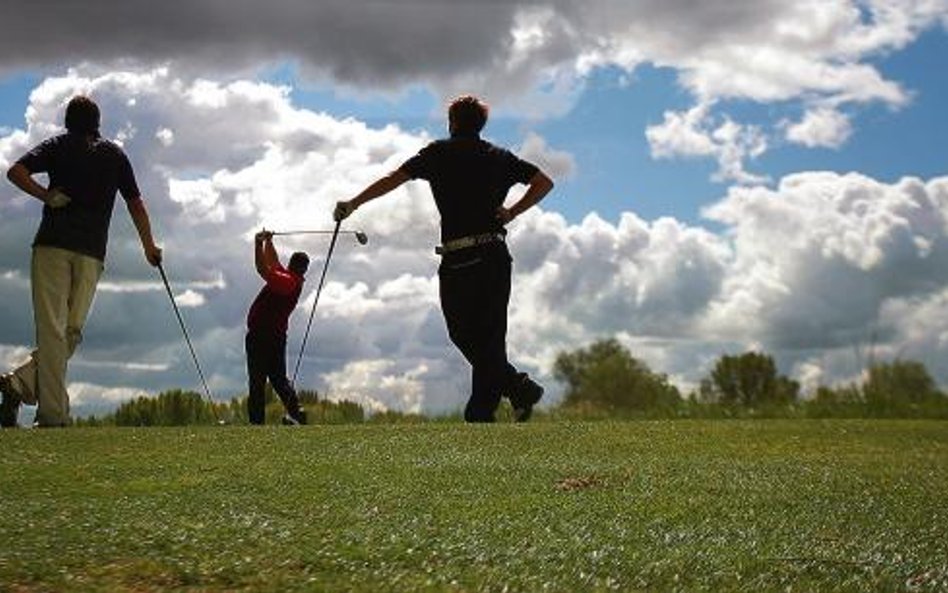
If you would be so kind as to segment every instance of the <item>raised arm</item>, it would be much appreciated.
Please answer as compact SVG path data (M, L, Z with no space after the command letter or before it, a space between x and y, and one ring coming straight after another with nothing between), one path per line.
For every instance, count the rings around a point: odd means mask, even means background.
M341 201L337 203L333 216L336 221L340 221L348 217L359 207L365 203L380 197L394 190L410 179L407 173L398 169L382 177L368 186L354 198L348 201Z
M551 191L554 186L553 181L543 172L538 170L530 180L527 190L522 197L509 208L501 206L497 211L497 218L504 224L509 222L536 204Z
M146 208L144 202L140 197L126 201L127 208L134 225L138 233L146 259L152 266L158 266L162 260L162 251L155 243L152 234L150 219Z
M255 263L258 274L266 281L268 278L272 269L279 264L279 260L278 255L272 243L272 233L263 229L255 235Z

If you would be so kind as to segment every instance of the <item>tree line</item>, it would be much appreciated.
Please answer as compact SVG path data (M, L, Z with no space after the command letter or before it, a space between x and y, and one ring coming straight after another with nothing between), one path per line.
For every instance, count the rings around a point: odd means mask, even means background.
M82 426L172 426L226 424L247 424L247 395L236 397L227 402L210 402L196 392L175 389L152 396L143 395L123 403L113 412L101 417L77 418L76 424ZM366 419L365 411L359 404L350 401L332 402L319 399L316 391L301 390L298 394L311 423L326 424L340 424L361 422ZM268 383L266 390L266 422L272 424L280 423L284 408Z
M654 372L616 339L608 338L557 356L553 370L554 378L566 388L560 405L537 413L539 418L675 418L756 417L815 418L832 417L892 417L948 419L948 395L940 391L924 364L916 361L902 360L870 363L862 382L833 387L821 386L809 397L802 397L799 383L780 373L771 355L753 351L720 357L695 391L683 395L665 374ZM246 395L226 402L209 402L194 391L171 390L153 396L142 396L124 403L109 415L76 420L79 425L155 426L206 425L219 423L246 424ZM334 402L319 398L316 391L303 390L298 392L311 424L334 424L367 422L394 423L460 419L460 413L436 418L393 411L370 414L353 401ZM267 385L267 423L278 423L283 413L282 405ZM503 406L499 412L500 420L511 411Z
M821 385L811 397L802 397L799 383L779 373L772 355L753 351L735 355L722 355L694 392L684 395L671 383L666 375L653 372L614 338L599 340L588 347L560 354L554 363L554 377L567 387L559 412L569 416L731 417L920 417L948 419L948 396L939 389L924 364L909 360L870 363L862 382L833 387Z

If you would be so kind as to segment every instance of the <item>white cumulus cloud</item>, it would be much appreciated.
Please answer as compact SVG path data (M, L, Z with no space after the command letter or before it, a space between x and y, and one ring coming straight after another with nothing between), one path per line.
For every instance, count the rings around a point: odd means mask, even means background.
M834 109L828 108L816 108L806 112L800 122L786 126L786 138L791 141L811 148L820 147L838 148L844 144L852 133L852 126L849 118L844 114Z

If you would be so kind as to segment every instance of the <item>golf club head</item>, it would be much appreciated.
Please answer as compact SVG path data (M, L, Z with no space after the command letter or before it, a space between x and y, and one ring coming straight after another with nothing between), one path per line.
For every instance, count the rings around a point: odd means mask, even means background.
M367 235L363 232L359 231L355 231L355 236L360 245L366 245L368 241L368 239Z

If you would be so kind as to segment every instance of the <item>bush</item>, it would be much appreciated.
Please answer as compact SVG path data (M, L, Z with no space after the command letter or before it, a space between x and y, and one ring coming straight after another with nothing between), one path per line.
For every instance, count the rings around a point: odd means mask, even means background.
M598 412L612 413L624 411L639 411L658 408L673 408L681 403L680 393L668 380L666 375L653 373L645 363L632 357L629 351L613 338L598 341L586 348L558 354L554 366L554 377L567 385L563 407L591 414Z
M121 426L178 426L198 424L214 424L216 420L215 412L220 413L225 406L211 404L195 392L176 389L161 393L155 397L140 396L139 398L121 404L113 414L102 419L103 423Z
M720 358L709 376L701 383L701 396L704 401L729 405L737 405L745 407L769 406L793 403L798 398L800 384L778 373L772 356L754 352L748 352L738 356L725 355Z
M934 381L923 364L919 362L896 360L890 363L878 363L870 367L867 380L862 389L865 403L872 416L913 416L919 409L936 404L945 399L944 395L937 389Z

